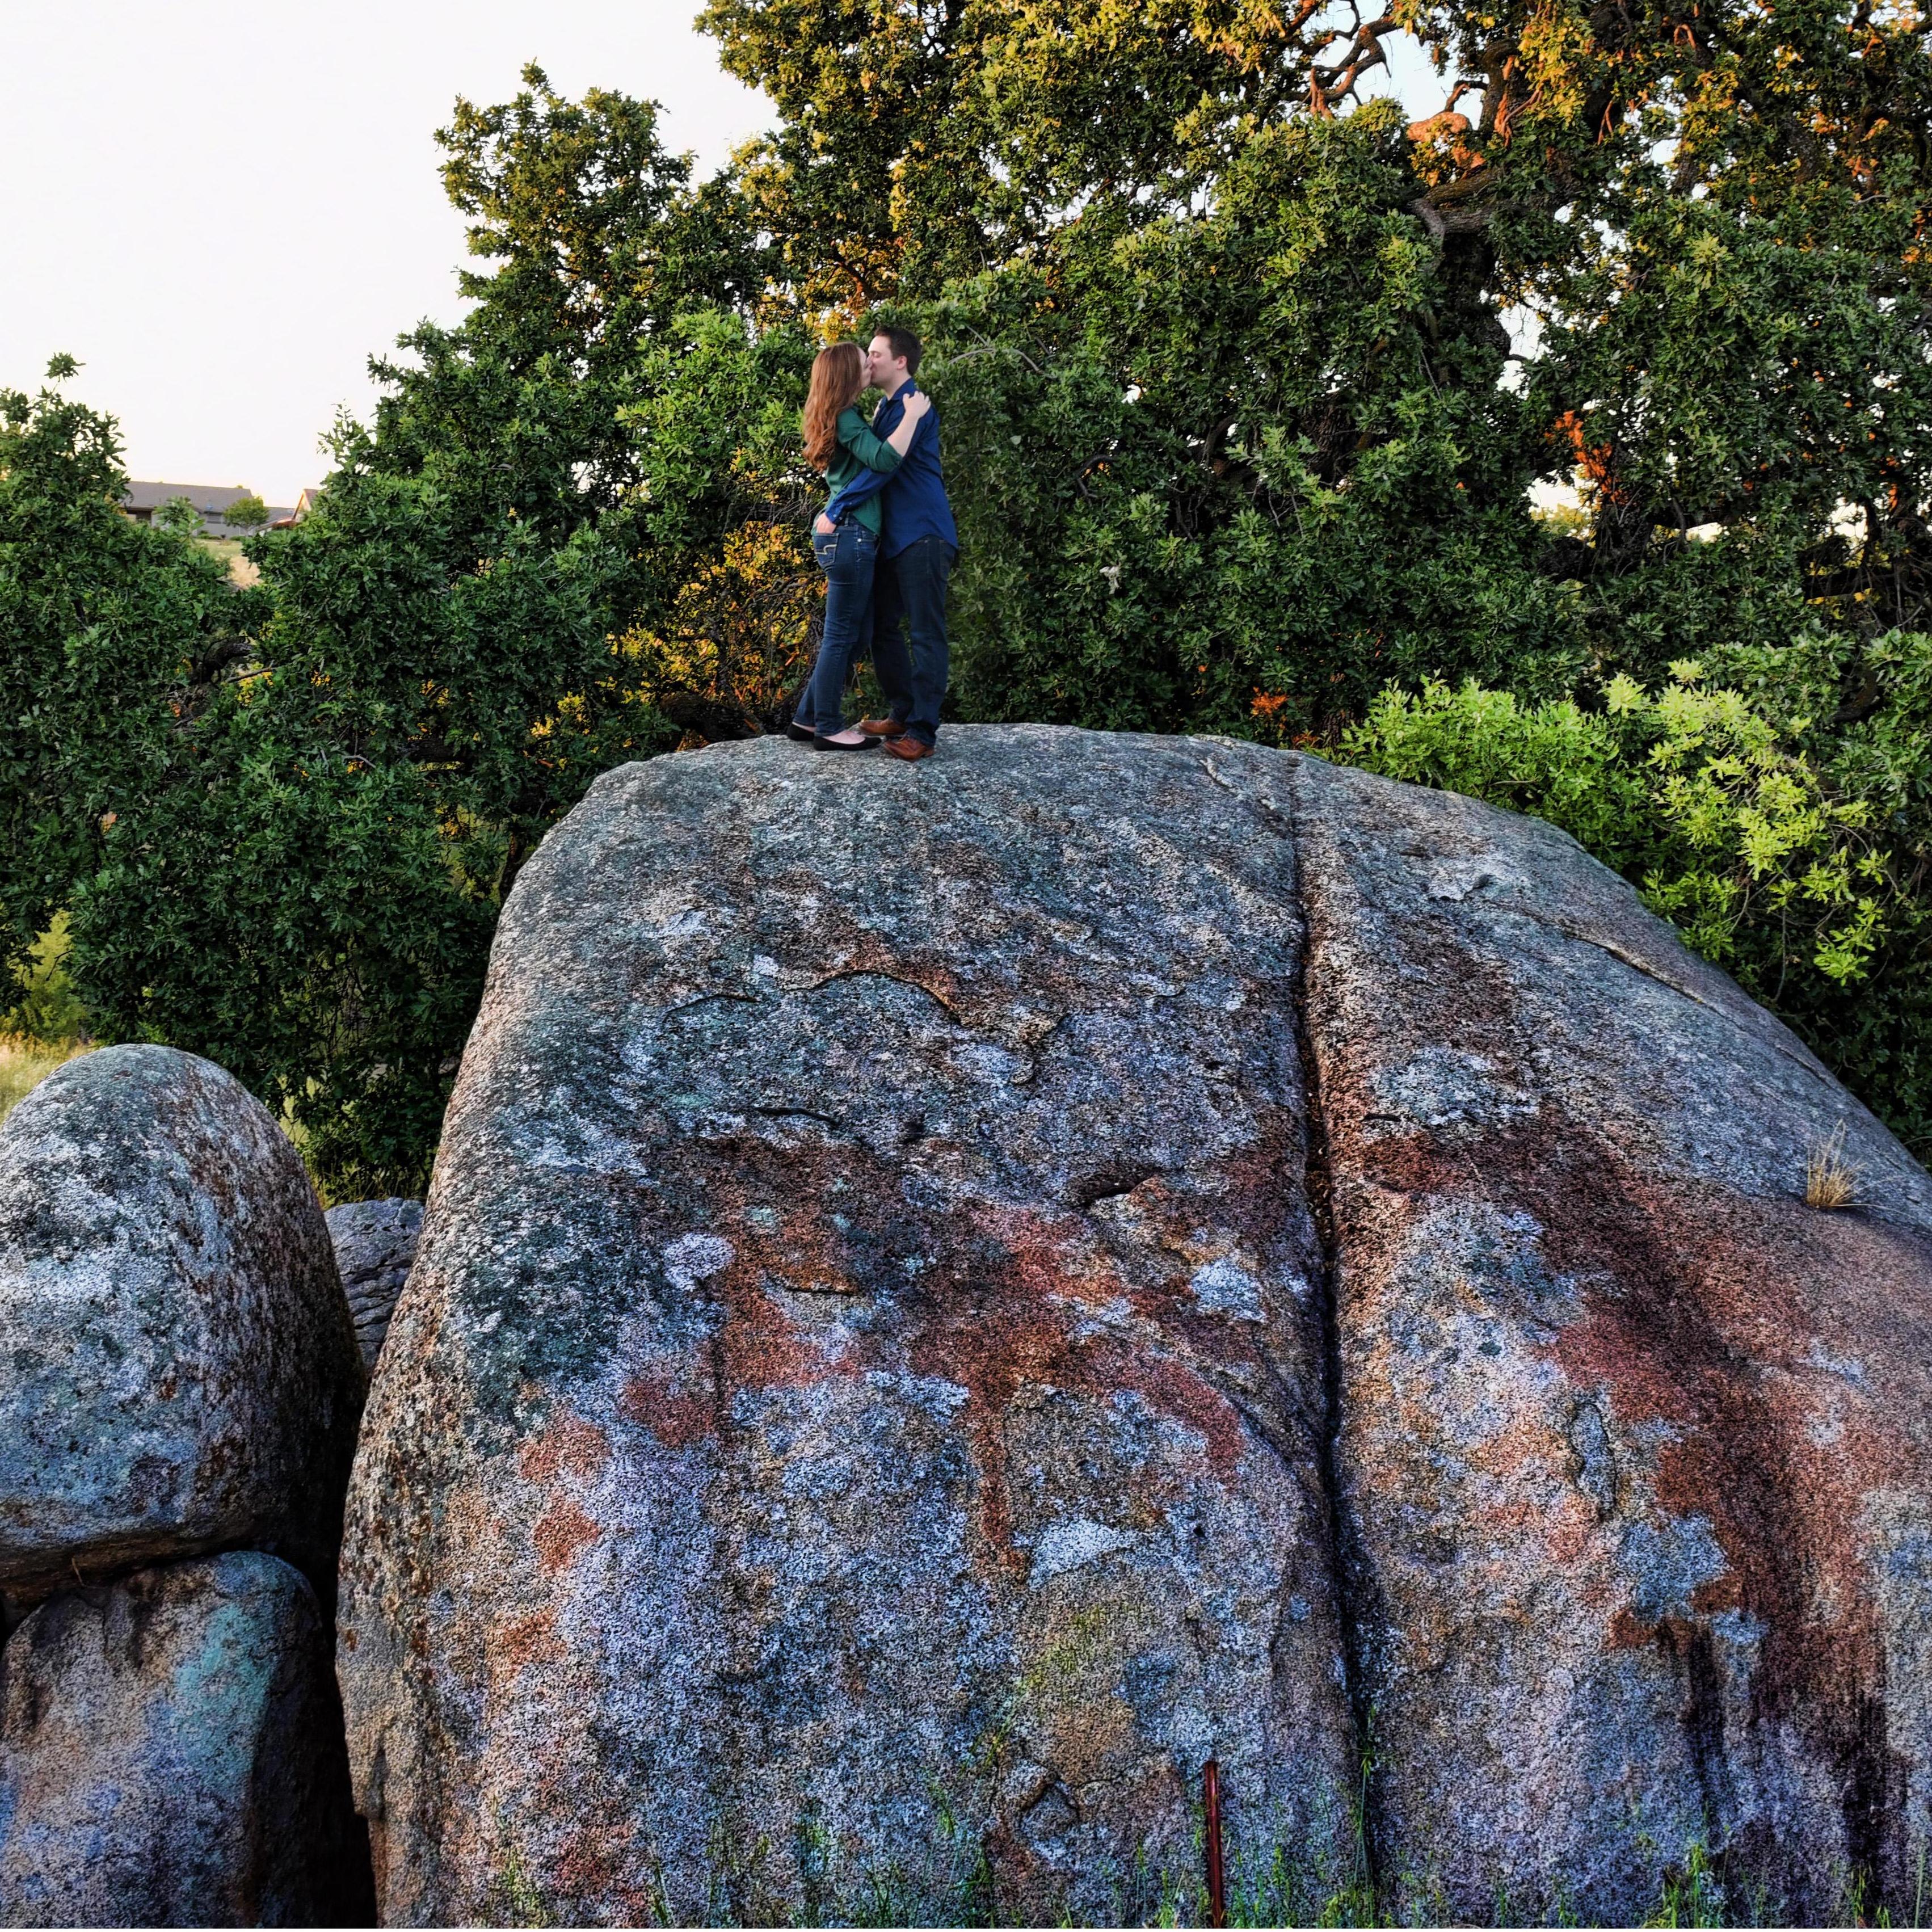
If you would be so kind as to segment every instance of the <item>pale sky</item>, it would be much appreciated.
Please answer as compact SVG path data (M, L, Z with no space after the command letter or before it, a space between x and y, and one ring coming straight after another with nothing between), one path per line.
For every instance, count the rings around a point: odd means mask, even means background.
M340 404L365 414L373 398L364 362L422 316L456 319L455 272L465 259L460 219L443 198L433 136L459 93L482 104L509 98L524 62L535 58L566 95L600 85L662 102L666 145L694 152L704 173L771 118L766 103L719 70L712 44L690 26L699 0L335 0L306 7L221 0L0 0L0 387L36 389L52 353L70 352L86 366L68 392L118 418L136 478L250 488L280 506L326 472L316 442Z

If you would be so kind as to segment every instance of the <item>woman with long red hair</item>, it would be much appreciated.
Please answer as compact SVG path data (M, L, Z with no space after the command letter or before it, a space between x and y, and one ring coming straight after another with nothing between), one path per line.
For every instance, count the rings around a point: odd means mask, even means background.
M880 740L844 725L844 692L854 655L868 638L880 525L877 494L860 501L828 534L813 530L813 550L827 580L823 638L816 663L796 710L790 735L825 750L862 750L876 747ZM908 398L903 419L888 440L874 436L856 405L866 382L864 358L856 343L843 342L823 349L814 359L802 420L806 458L826 476L833 496L866 468L887 474L896 468L930 402L922 392Z

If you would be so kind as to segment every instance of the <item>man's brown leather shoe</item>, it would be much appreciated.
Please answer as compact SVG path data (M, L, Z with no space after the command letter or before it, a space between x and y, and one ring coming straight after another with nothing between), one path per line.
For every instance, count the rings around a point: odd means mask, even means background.
M856 728L866 734L890 741L899 740L905 735L908 728L904 723L889 718L862 719Z
M936 747L909 735L903 735L886 741L882 748L886 752L909 762L933 755Z

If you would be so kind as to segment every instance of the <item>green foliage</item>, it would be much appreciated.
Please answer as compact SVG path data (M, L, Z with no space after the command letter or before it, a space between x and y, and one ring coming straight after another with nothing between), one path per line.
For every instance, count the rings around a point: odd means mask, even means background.
M1705 1846L1694 1843L1688 1849L1682 1865L1665 1874L1658 1909L1643 1922L1647 1928L1720 1928L1730 1922L1726 1913L1725 1894ZM1863 1923L1864 1915L1860 1912L1851 1922Z
M1922 1158L1932 1152L1932 1004L1922 991L1932 938L1928 858L1932 848L1932 637L1892 633L1868 646L1820 632L1782 649L1735 649L1714 666L1728 681L1716 686L1685 662L1654 693L1622 676L1611 681L1603 711L1587 712L1568 698L1526 705L1507 692L1428 682L1419 692L1386 692L1345 743L1343 757L1392 777L1447 788L1550 820L1632 880L1694 946L1793 1025ZM1847 718L1836 698L1854 667L1870 686L1864 715Z
M1498 386L1503 349L1492 324L1400 202L1407 191L1400 118L1384 103L1342 121L1299 121L1252 140L1220 176L1204 206L1110 237L1068 236L1064 281L1019 270L969 285L921 316L934 342L930 385L940 404L963 542L956 590L962 712L1140 728L1232 730L1278 739L1333 730L1390 678L1469 674L1554 690L1583 658L1567 597L1538 568L1543 537L1523 493L1532 452L1519 400Z
M107 836L100 862L70 901L86 996L120 1033L165 1039L210 1054L286 1108L316 1166L338 1192L418 1187L480 985L496 906L542 832L609 764L663 744L662 728L635 698L611 639L611 586L628 566L620 550L587 525L557 544L513 516L478 531L433 482L375 474L351 440L326 499L296 531L252 545L271 610L233 676L208 690L166 776Z
M68 969L71 938L67 914L57 914L50 928L28 946L26 959L14 970L20 998L10 1010L0 1010L0 1034L19 1035L31 1041L55 1046L92 1041L94 1024L76 990Z
M154 529L182 538L200 536L205 526L202 518L188 496L178 496L166 500L155 508L152 519Z
M48 387L35 396L0 390L0 968L8 977L28 965L29 951L102 858L108 838L146 785L173 770L184 749L180 712L218 672L263 605L232 586L222 566L194 547L131 522L117 507L125 481L112 423ZM56 358L55 380L70 372L71 358Z
M260 528L269 522L269 508L258 495L249 493L236 500L223 512L223 520L237 528Z

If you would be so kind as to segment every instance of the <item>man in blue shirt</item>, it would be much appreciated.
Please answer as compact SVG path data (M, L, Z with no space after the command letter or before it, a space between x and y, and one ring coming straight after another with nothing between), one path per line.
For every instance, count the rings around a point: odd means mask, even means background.
M885 749L909 760L932 755L950 671L946 623L947 584L957 554L957 534L941 474L938 411L935 406L918 425L909 448L890 476L867 469L834 496L816 526L829 534L860 501L880 490L883 525L873 602L872 659L890 708L886 718L863 720L859 729L885 739ZM884 439L898 426L923 352L918 338L908 330L889 327L874 336L867 354L868 380L885 393L872 422L874 433ZM910 656L902 632L910 627Z

